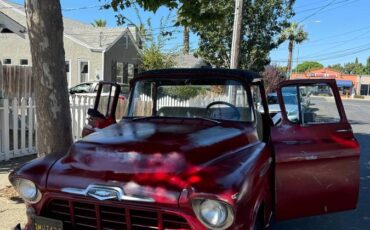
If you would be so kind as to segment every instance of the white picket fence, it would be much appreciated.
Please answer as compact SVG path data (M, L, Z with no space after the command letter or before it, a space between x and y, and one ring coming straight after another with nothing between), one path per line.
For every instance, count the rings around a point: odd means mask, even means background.
M14 158L37 153L36 138L36 118L35 114L36 108L34 101L30 98L23 98L19 100L15 98L14 100L4 99L0 99L0 161L8 160ZM93 107L95 96L75 96L70 98L70 102L72 121L72 130L74 139L77 140L81 137L82 130L86 120L87 112L88 108Z
M163 107L202 107L204 108L212 102L217 101L222 101L232 103L231 99L232 98L226 95L217 95L209 94L207 95L199 95L195 97L191 98L187 100L182 100L167 96L160 98L157 102L157 108L158 110ZM248 102L244 101L245 97L243 96L241 91L237 91L237 95L241 95L236 97L236 106L243 106ZM152 98L144 94L140 94L140 100L144 102L151 102Z

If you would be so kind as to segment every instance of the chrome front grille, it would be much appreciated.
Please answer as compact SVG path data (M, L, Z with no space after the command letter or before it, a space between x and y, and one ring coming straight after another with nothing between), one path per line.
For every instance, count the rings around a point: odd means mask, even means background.
M144 210L139 209L141 208L130 208L118 206L109 206L98 204L93 204L82 202L76 202L58 199L50 201L46 207L42 212L41 216L62 220L64 224L64 229L74 229L89 230L93 229L104 230L131 230L154 229L162 230L185 229L191 229L186 220L182 217L177 215L159 212Z

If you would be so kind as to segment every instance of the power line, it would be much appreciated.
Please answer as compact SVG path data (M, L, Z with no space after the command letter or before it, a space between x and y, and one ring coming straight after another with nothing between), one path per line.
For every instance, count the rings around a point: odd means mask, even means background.
M336 0L332 0L332 1L325 5L319 8L318 10L311 14L307 16L303 19L300 21L298 22L301 23L310 18L313 16L317 15L319 13L326 8L335 3Z
M102 5L93 5L89 6L80 7L72 8L63 8L60 10L64 11L68 11L85 10L95 8L101 8L104 6ZM24 10L23 6L19 6L19 9L18 7L10 6L6 6L4 7L0 7L0 9L13 9Z
M311 11L319 9L323 7L324 6L318 6L320 7L316 7L303 10L297 11L295 12L298 14ZM337 2L332 4L332 6L337 5L343 3L348 3L348 1L354 1L352 0L343 0L339 2Z
M355 47L348 48L346 49L340 50L333 52L329 52L325 54L316 55L306 56L305 56L299 59L302 61L315 60L319 61L326 60L335 59L343 57L352 55L366 51L370 49L370 43L367 44ZM285 60L276 60L274 61L284 62L288 62Z
M335 42L333 42L332 38L339 38L345 36L347 36L356 32L369 31L370 27L370 26L365 26L367 27L364 27L353 30L346 31L341 33L335 34L328 36L320 38L316 40L311 41L309 40L303 44L300 44L300 47L313 47L324 44L329 44L327 43L334 44L339 43L348 40L343 40ZM285 51L287 45L288 44L284 43L278 47L275 51L280 51L282 48ZM328 40L331 39L330 41L325 41Z
M81 7L73 8L63 8L62 11L72 11L81 10L85 10L95 8L101 8L104 6L102 5L94 5L90 6Z

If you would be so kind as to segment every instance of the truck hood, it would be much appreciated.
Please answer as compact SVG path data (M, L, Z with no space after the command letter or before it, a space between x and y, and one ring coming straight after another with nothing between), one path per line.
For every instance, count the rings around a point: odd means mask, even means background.
M47 189L59 191L68 188L86 189L90 185L100 185L121 187L126 195L134 197L149 197L157 202L168 203L176 203L182 190L187 187L191 187L193 183L198 183L207 174L211 174L217 171L218 164L249 144L256 143L256 135L253 128L245 124L239 124L234 122L216 124L209 121L189 119L166 119L155 118L147 120L124 121L106 128L90 135L73 145L69 153L63 158L56 162L50 172Z

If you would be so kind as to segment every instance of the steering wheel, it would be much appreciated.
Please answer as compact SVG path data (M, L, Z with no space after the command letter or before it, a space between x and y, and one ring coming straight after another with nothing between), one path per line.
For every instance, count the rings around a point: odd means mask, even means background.
M210 109L211 107L217 105L225 105L230 107L233 110L232 117L235 118L231 120L239 120L241 115L237 107L230 103L222 101L214 101L206 106L206 108L207 114L209 118L222 119L224 119L222 115L229 114L231 113L229 112L224 112L223 114L221 109L219 110L219 114L215 114L214 111L211 114ZM216 116L218 115L219 117Z

